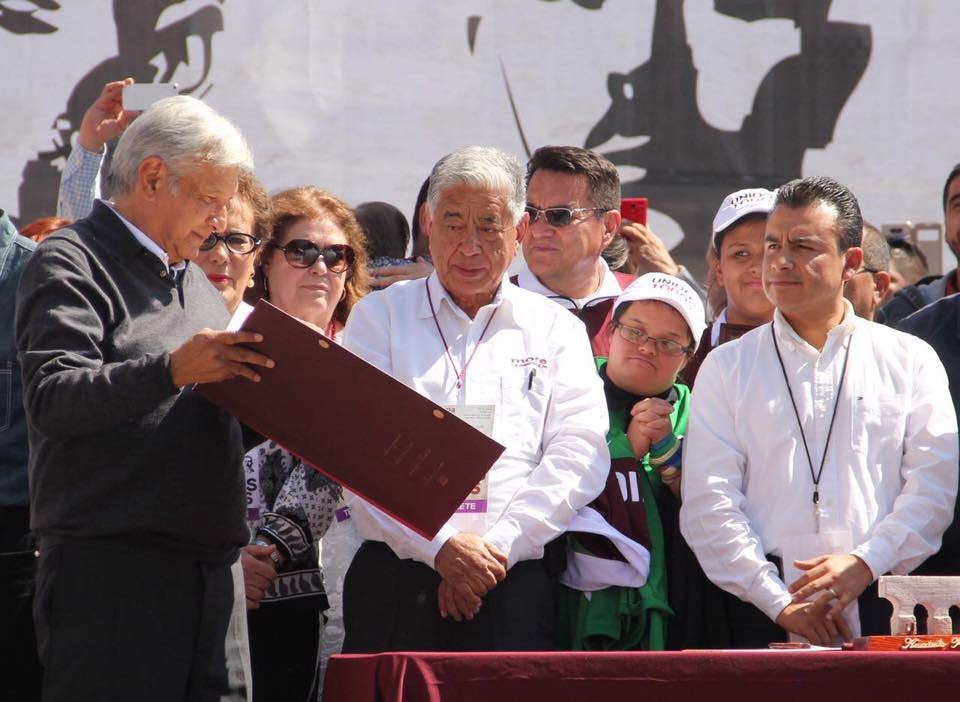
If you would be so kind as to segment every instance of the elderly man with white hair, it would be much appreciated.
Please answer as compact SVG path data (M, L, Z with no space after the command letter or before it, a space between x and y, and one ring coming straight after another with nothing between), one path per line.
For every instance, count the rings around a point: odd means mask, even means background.
M445 156L432 171L425 219L435 271L429 278L402 282L363 300L354 308L344 334L344 346L427 397L481 427L507 448L468 499L432 540L425 539L358 498L351 501L353 519L364 541L347 574L344 593L345 651L430 650L532 650L553 648L557 581L563 549L558 541L578 509L600 494L610 465L604 437L608 425L601 382L593 369L590 346L582 323L546 297L515 287L504 276L528 227L522 167L516 159L493 148L470 147ZM478 418L493 417L485 426Z
M30 436L31 526L38 538L40 552L34 613L40 657L44 667L43 700L137 699L156 700L245 699L240 656L241 638L230 624L238 587L230 567L246 540L241 434L238 422L191 390L194 384L242 376L258 381L257 367L273 365L268 358L238 344L256 344L260 336L245 332L221 332L230 317L220 295L201 270L187 263L210 234L222 230L228 202L237 191L239 172L253 168L247 144L233 124L196 99L183 96L165 99L144 112L119 140L111 171L116 194L112 202L97 201L90 216L52 235L24 269L18 293L16 332Z

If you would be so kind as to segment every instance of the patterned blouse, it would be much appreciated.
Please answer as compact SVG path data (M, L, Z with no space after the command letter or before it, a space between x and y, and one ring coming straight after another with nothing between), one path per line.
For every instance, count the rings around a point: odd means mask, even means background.
M253 540L261 533L277 545L285 557L277 578L265 595L264 602L310 597L322 597L321 610L328 608L322 574L318 559L318 543L333 521L342 490L340 486L272 441L267 441L248 452L244 461L248 507L247 518Z

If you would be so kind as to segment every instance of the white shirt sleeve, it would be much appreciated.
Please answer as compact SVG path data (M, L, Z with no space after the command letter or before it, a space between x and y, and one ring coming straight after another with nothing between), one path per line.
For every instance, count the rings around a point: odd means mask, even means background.
M792 600L786 585L779 576L775 567L766 557L761 541L742 510L744 500L743 483L747 458L736 436L733 402L735 395L724 383L725 375L718 361L720 355L715 351L707 355L697 377L696 391L691 396L691 408L684 448L681 489L680 529L708 578L718 586L743 600L749 601L774 620Z
M93 209L94 200L101 196L100 171L106 151L99 153L90 152L77 143L71 150L64 167L60 182L57 212L58 216L73 220L77 220L87 217Z
M505 511L483 537L506 554L510 566L521 560L541 558L544 546L565 531L578 510L588 504L602 492L610 467L610 457L606 442L609 423L602 381L597 373L587 337L580 323L564 317L551 336L560 339L556 350L551 396L542 435L542 458L527 479L525 486L516 492Z
M912 395L902 401L909 403L906 412L906 428L901 471L902 488L890 512L876 524L869 539L854 549L853 554L865 560L875 578L888 572L907 574L940 548L943 533L952 521L958 482L958 448L957 421L945 371L934 350L924 342L917 342L911 350L913 361Z

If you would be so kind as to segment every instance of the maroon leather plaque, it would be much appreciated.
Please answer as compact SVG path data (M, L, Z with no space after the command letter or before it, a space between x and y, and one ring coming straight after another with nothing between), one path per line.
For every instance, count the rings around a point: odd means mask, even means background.
M321 472L380 508L425 538L432 539L502 453L505 448L454 415L335 343L323 334L265 301L260 301L242 328L262 334L265 340L253 348L276 361L275 369L257 368L262 378L258 384L243 378L196 386L198 392L256 431L273 440Z

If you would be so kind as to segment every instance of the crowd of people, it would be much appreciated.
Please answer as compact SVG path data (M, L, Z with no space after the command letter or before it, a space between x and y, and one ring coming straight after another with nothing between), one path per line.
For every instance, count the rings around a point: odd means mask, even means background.
M167 97L138 115L122 109L124 80L110 83L87 112L62 177L57 214L18 231L0 215L0 380L6 395L0 443L0 503L5 651L28 700L317 699L325 663L331 653L395 651L641 650L765 647L791 638L826 646L889 630L890 611L876 593L883 574L960 575L960 528L957 523L960 270L926 281L923 254L908 240L888 240L863 218L853 192L826 176L734 192L718 204L709 239L706 281L697 280L644 223L623 218L618 170L604 156L575 146L543 146L525 164L499 149L473 146L442 156L423 183L409 223L395 206L374 200L355 207L313 184L269 194L256 179L250 147L232 122L192 96ZM262 298L486 433L505 447L502 455L433 539L426 539L201 397L195 386L237 377L255 383L274 366L243 321ZM949 173L943 192L946 240L960 256L960 164Z

